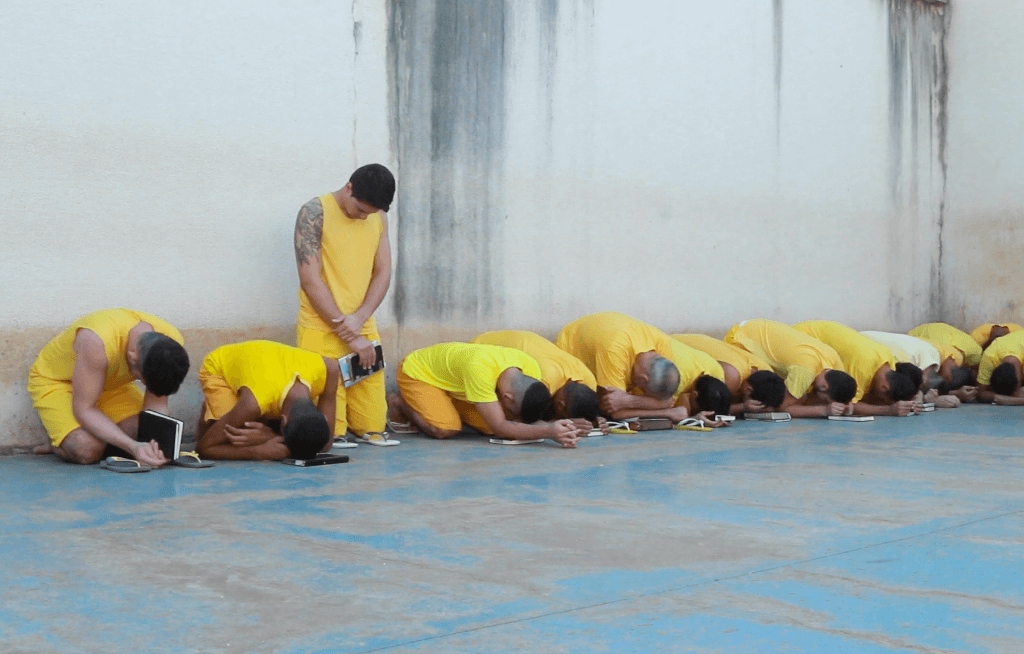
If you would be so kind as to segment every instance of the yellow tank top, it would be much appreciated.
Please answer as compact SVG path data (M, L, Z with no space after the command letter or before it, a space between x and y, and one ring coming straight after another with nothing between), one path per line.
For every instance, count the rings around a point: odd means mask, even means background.
M296 382L302 383L309 388L312 401L317 402L326 385L327 373L326 366L321 355L272 341L258 340L221 346L208 354L203 364L204 370L223 379L237 394L243 386L251 390L259 405L262 416L274 418L281 416L281 406L284 398Z
M927 323L919 326L909 331L909 335L935 342L948 344L961 352L963 356L962 360L971 366L978 365L981 359L982 351L980 346L971 335L945 323Z
M87 329L97 334L103 343L108 364L104 390L108 391L130 383L134 380L129 370L126 355L129 331L141 322L149 323L156 332L168 336L180 344L184 344L183 338L178 330L162 319L147 313L121 308L95 311L80 318L50 341L41 351L31 369L32 374L56 381L71 381L75 363L74 341L79 329Z
M407 356L402 366L402 371L411 378L423 382L447 392L458 399L473 403L487 403L497 401L496 385L499 375L509 368L518 368L526 375L540 380L541 373L538 363L530 356L519 350L501 346L450 342L438 344L414 351Z
M357 310L364 300L372 275L373 267L383 228L383 224L379 213L370 214L365 220L353 220L343 212L331 193L319 197L323 208L323 221L320 252L321 264L321 277L327 286L340 310L346 314L350 314ZM332 331L331 327L317 314L305 292L300 287L298 326L321 331ZM363 336L371 336L376 330L375 318L371 316L360 331Z
M560 349L548 340L533 332L512 330L502 330L489 332L479 335L470 342L475 343L495 345L513 348L524 352L536 360L540 367L541 379L552 394L560 389L569 381L581 382L593 390L596 390L596 380L593 374L579 359Z

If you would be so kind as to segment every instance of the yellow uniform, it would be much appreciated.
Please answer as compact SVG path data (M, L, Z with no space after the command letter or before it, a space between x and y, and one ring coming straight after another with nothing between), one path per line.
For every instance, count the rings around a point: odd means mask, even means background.
M680 379L676 392L677 400L679 395L692 390L697 380L703 375L708 375L724 382L724 371L720 363L710 355L687 345L675 339L671 339L672 356L668 357L675 365L679 371Z
M594 373L597 384L629 391L632 377L632 367L637 355L650 351L670 360L675 356L674 340L656 328L618 312L604 312L587 315L572 322L562 328L555 342L556 346L580 360ZM682 391L682 380L676 394Z
M795 398L802 398L810 391L816 377L825 370L847 371L835 349L817 339L796 330L780 322L763 319L754 319L733 326L725 336L724 341L740 348L767 362L775 372L783 378L788 391Z
M924 339L905 334L897 333L873 331L860 331L861 334L888 348L897 362L904 362L911 363L923 370L933 365L939 366L944 359L940 358L940 351Z
M295 383L301 383L308 388L315 403L324 391L327 379L327 371L323 356L273 341L257 340L221 346L207 355L199 372L199 380L203 390L206 406L204 420L218 420L236 404L240 390L244 387L250 390L258 403L262 417L277 418L281 417L282 402Z
M526 331L504 330L484 333L473 339L472 343L495 345L513 348L524 352L537 361L541 372L541 379L552 394L559 390L569 381L581 382L593 390L596 390L596 380L593 373L578 359L556 346L546 339L532 332Z
M917 337L933 346L939 352L940 366L946 359L951 358L957 366L963 366L965 361L963 353L954 346L925 338Z
M846 370L857 382L857 393L852 402L859 402L870 388L875 375L885 363L895 370L896 361L890 350L884 346L860 334L851 328L833 321L813 320L794 324L793 328L817 339L832 347L839 355Z
M353 220L343 212L332 194L326 194L319 198L323 208L323 220L321 238L321 276L339 309L346 314L352 314L363 303L372 277L373 267L383 231L383 223L379 213L370 214L365 220ZM357 434L384 430L387 411L384 374L375 374L346 389L340 384L337 396L335 434L343 435L349 427ZM337 359L352 352L345 342L332 332L332 328L317 314L305 292L300 289L297 337L296 343L299 348ZM370 341L380 341L374 318L370 316L359 332Z
M972 331L971 336L979 346L984 344L989 338L993 327L998 326L1006 327L1010 333L1021 331L1024 327L1013 323L985 323L977 327Z
M143 405L144 393L133 383L134 379L129 369L126 356L129 332L141 322L149 323L155 331L183 344L183 339L179 331L164 320L147 313L120 308L96 311L82 317L54 338L43 348L30 369L27 387L53 446L58 446L70 432L81 426L73 416L71 382L76 360L74 342L79 329L89 329L102 339L107 362L107 371L102 393L97 404L98 408L116 423L139 413Z
M709 355L717 361L726 363L734 367L738 371L741 381L746 380L754 370L771 370L772 366L762 359L739 347L703 334L671 334L672 338L679 341L688 346Z
M977 377L978 385L986 385L990 383L993 370L1008 356L1012 356L1024 362L1024 331L1016 331L995 340L984 352L982 356Z
M982 349L972 336L950 325L943 323L928 323L916 327L908 332L909 335L935 342L950 345L962 353L961 361L970 366L978 365L981 359Z
M492 345L450 342L439 344L411 352L404 360L397 377L402 396L411 407L432 425L447 430L459 430L463 420L486 434L492 432L473 405L498 401L496 389L498 377L508 368L519 368L525 375L540 380L541 371L537 361L524 352L511 348Z

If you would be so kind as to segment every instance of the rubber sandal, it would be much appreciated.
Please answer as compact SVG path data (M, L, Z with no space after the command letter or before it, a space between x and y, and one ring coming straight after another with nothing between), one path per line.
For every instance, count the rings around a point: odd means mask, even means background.
M335 439L332 445L332 449L349 449L358 447L358 444L353 442L349 442L345 436L343 436Z
M179 457L173 460L171 463L177 466L196 469L213 467L214 463L210 461L203 461L195 451L181 451Z
M692 418L687 418L682 420L674 425L674 429L680 430L699 431L712 431L712 428L705 426L703 420Z
M546 439L532 439L520 440L508 439L490 438L489 442L494 444L505 445L521 445L539 443L544 441Z
M387 427L391 432L398 434L414 434L419 433L419 429L411 422L399 422L386 419Z
M111 456L100 462L100 467L118 473L138 473L151 471L152 467L132 459L121 457Z
M638 432L629 428L627 423L624 421L615 422L610 420L607 425L611 434L637 434Z
M388 438L387 432L368 432L361 436L356 435L356 440L360 443L364 443L384 447L396 446L400 444L400 441Z

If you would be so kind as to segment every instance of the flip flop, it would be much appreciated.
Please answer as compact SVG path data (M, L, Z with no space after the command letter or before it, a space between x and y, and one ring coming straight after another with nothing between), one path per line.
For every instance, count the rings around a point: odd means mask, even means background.
M532 439L520 440L508 439L490 438L489 442L494 444L505 445L521 445L539 443L544 441L546 439Z
M111 456L100 462L99 466L104 469L119 473L135 473L148 472L152 470L151 466L141 463L133 459L115 456Z
M384 447L397 446L401 442L397 440L389 439L386 432L367 432L361 436L357 435L355 439L359 442Z
M349 442L345 436L343 436L335 439L332 445L332 449L349 449L358 447L358 443Z
M182 467L199 469L200 468L209 468L214 466L214 463L210 461L203 461L195 451L181 451L180 456L172 461L172 464Z
M392 432L398 434L414 434L419 433L419 429L415 425L410 422L403 422L393 421L387 417L386 421L388 429Z
M699 431L712 431L712 428L705 426L703 420L692 418L687 418L674 425L674 429L680 430Z
M638 432L629 428L627 422L623 421L616 422L614 421L609 421L607 425L611 434L637 434Z

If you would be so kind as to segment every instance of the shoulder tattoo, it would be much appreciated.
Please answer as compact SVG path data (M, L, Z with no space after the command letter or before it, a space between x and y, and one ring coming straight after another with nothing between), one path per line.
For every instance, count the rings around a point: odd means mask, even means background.
M323 221L323 208L319 198L314 198L302 206L297 216L294 235L294 245L297 262L301 264L309 262L312 257L319 255Z

